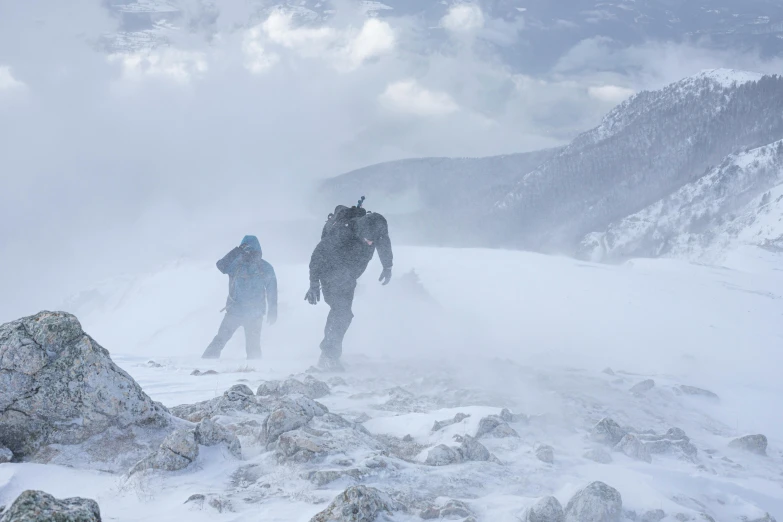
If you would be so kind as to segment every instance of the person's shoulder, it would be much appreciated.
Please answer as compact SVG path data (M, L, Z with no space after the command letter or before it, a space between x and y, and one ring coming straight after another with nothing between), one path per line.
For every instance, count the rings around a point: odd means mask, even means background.
M264 259L261 259L261 266L266 269L270 269L270 270L274 271L274 269L271 263Z

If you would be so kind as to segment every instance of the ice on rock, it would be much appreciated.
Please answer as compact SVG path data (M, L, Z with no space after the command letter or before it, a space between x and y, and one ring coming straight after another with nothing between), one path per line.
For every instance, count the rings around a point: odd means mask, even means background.
M102 522L99 506L94 500L77 497L60 500L42 491L26 490L0 515L0 522Z
M733 440L729 443L729 447L740 449L763 456L766 456L766 451L768 443L767 437L762 434L757 434L755 435L748 435L737 438Z
M391 513L394 509L394 505L389 497L376 488L361 485L348 488L334 499L327 508L313 517L309 522L373 522L379 519L380 515Z
M614 447L616 445L627 435L627 431L620 427L615 421L610 418L604 418L595 425L591 432L591 439L596 442Z
M257 391L257 396L270 396L279 397L294 394L300 394L312 399L318 399L326 396L330 394L330 389L328 384L316 379L312 375L307 375L303 381L292 378L287 379L284 381L270 381L261 384Z
M549 496L540 499L531 507L526 511L522 519L522 522L565 522L565 514L561 504L555 497Z
M11 462L13 458L13 453L7 448L1 445L0 446L0 464Z
M195 427L195 439L198 444L206 446L213 446L221 444L225 445L229 452L237 458L241 458L242 454L241 445L237 436L221 425L216 423L210 419L204 419Z
M424 520L473 520L474 514L467 504L458 500L448 500L442 507L434 506L426 508L420 512L419 517Z
M649 451L646 445L640 441L638 437L632 434L628 434L615 446L615 450L623 453L632 459L651 463L652 459Z
M691 443L689 438L681 428L671 428L663 435L657 435L641 434L637 436L645 445L651 454L663 454L678 455L686 459L692 460L697 456L698 452L697 448Z
M444 466L459 463L462 459L460 452L453 448L444 444L437 445L429 451L425 461L426 464L433 466Z
M496 415L490 415L480 420L478 429L475 438L490 437L501 438L512 437L518 437L518 433L500 416Z
M487 448L475 439L469 436L464 436L460 447L458 450L464 460L469 461L489 461L491 458L491 454Z
M181 405L171 408L172 415L193 422L197 422L220 415L230 415L240 412L252 414L267 414L276 404L272 402L265 402L256 398L252 391L247 385L238 384L233 386L220 397L192 404Z
M177 471L186 468L198 457L199 449L196 439L194 429L182 428L170 434L163 442L157 452L156 452L140 462L130 470L129 475L142 471L153 469L167 471Z
M536 451L536 457L541 461L550 464L554 463L554 450L552 446L543 444L536 447L535 453Z
M622 497L617 490L599 480L590 484L575 494L567 504L565 511L565 522L619 522L622 512Z

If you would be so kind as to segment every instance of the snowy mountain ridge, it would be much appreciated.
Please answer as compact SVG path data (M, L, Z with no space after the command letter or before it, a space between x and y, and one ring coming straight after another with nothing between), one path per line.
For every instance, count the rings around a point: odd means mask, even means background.
M589 234L583 241L580 256L596 261L615 261L631 256L642 256L656 257L666 255L712 262L719 260L722 254L741 245L761 246L767 248L783 248L783 140L779 140L771 144L731 156L704 176L641 211L612 224L606 231Z

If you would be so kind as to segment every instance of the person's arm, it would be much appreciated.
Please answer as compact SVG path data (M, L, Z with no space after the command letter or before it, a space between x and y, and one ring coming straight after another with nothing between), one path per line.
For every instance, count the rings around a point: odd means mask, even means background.
M241 254L243 250L241 247L235 247L225 256L216 263L217 268L224 274L229 274L233 269L234 262L238 259Z
M277 319L278 303L278 293L276 275L271 264L267 263L265 268L269 271L266 277L266 296L268 311L268 319L270 323L274 323Z
M383 267L383 270L378 280L384 285L388 284L391 278L393 262L393 253L390 239L388 235L383 237L376 242L376 248L378 255Z
M328 268L327 263L327 250L329 247L328 238L319 242L312 254L309 266L309 275L310 283L308 292L306 293L305 300L315 306L320 300L320 281L325 272Z

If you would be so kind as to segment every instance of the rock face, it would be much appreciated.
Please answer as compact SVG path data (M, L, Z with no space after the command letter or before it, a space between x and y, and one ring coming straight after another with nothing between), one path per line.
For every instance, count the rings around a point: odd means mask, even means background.
M550 464L554 463L554 450L551 446L547 445L539 445L536 449L536 457L541 461Z
M461 456L457 449L441 444L431 449L428 454L425 463L432 466L442 466L449 465L461 462Z
M197 458L199 451L198 444L195 437L195 430L191 429L178 429L169 435L163 442L157 452L144 459L131 469L130 474L149 469L156 469L166 471L175 471L183 469L190 465Z
M379 515L391 512L393 508L390 500L380 491L374 488L365 486L356 486L347 489L335 498L327 508L313 517L309 522L372 522L378 519Z
M715 401L719 401L719 396L713 392L703 389L686 385L682 385L677 388L682 392L687 395L704 397Z
M466 414L461 413L457 413L453 419L446 420L442 421L435 421L431 431L434 432L441 430L445 427L459 423L471 416Z
M637 436L645 445L651 454L667 454L679 456L689 460L693 460L697 456L698 452L697 448L691 443L689 438L684 431L678 428L670 428L664 435L657 435L641 434Z
M101 522L101 518L99 506L94 500L81 498L71 498L59 500L42 491L27 490L22 493L0 517L0 522Z
M285 400L280 402L274 410L265 420L262 427L261 438L261 442L268 446L276 442L282 434L304 427L314 416L323 416L328 410L323 406L311 400L303 395L289 397Z
M112 362L109 353L84 332L75 316L61 312L42 312L34 316L21 319L0 326L0 444L7 446L18 459L37 460L37 453L50 444L76 445L110 430L121 430L126 439L133 428L163 428L169 424L170 416L163 406L151 400L129 375ZM116 458L121 449L113 446L106 458ZM118 432L109 437L118 446ZM157 444L165 436L161 431Z
M0 446L0 464L11 462L13 458L13 453L7 448L1 445Z
M734 439L729 444L730 447L740 449L763 456L766 456L766 451L768 443L767 437L761 434L755 435L748 435Z
M642 442L634 435L628 434L615 446L615 450L620 451L632 459L651 463L652 459L649 451L646 445Z
M609 418L604 418L595 425L591 433L591 439L596 442L614 447L616 445L627 435L627 431L622 428L613 420Z
M434 466L442 466L470 461L491 461L493 458L488 449L474 438L469 436L465 436L461 438L461 446L456 448L451 447L443 444L436 446L429 451L425 463Z
M330 389L327 384L309 375L302 381L292 378L287 379L284 381L269 381L261 384L257 391L257 396L272 396L279 397L294 394L300 394L312 399L318 399L330 394Z
M213 399L192 404L177 406L171 409L172 415L192 422L196 422L219 415L229 415L239 412L258 414L268 413L275 403L269 401L264 401L256 398L252 391L247 385L239 384L233 386L221 396Z
M630 391L635 394L643 394L648 391L655 387L655 383L653 379L648 379L638 383L631 388Z
M622 498L618 491L602 482L596 481L576 493L568 503L565 510L565 522L619 522L622 512Z
M510 437L518 437L518 433L512 428L508 424L501 416L495 415L491 415L480 420L479 426L476 434L476 438L489 437L501 438Z
M565 522L565 514L561 504L555 497L550 496L542 498L525 513L523 520L525 522Z
M224 427L214 422L210 419L204 419L196 426L194 434L197 444L208 446L213 446L223 444L227 447L228 451L237 458L241 458L241 445L238 438Z

